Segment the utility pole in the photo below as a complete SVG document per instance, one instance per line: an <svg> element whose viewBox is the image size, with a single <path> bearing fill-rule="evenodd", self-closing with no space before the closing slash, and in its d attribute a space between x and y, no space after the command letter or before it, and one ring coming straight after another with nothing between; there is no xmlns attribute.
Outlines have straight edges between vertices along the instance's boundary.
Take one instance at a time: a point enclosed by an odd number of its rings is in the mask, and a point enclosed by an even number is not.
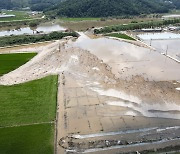
<svg viewBox="0 0 180 154"><path fill-rule="evenodd" d="M150 39L150 47L152 44L152 39Z"/></svg>
<svg viewBox="0 0 180 154"><path fill-rule="evenodd" d="M167 44L166 55L167 56L168 49L168 45Z"/></svg>

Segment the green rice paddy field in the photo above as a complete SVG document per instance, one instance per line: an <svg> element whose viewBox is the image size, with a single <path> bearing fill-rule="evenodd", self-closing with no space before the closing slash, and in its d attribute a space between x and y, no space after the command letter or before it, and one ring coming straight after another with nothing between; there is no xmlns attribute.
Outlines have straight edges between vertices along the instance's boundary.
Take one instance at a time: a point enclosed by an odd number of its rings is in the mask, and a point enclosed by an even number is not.
<svg viewBox="0 0 180 154"><path fill-rule="evenodd" d="M55 116L56 103L57 83L57 76L49 76L42 79L36 80L22 84L10 86L4 86L0 85L0 109L1 107L0 114L0 126L7 126L36 123L49 122L54 120Z"/></svg>
<svg viewBox="0 0 180 154"><path fill-rule="evenodd" d="M31 59L36 55L38 54L36 53L14 53L12 54L0 54L0 76L9 72L13 70L14 70L27 62Z"/></svg>
<svg viewBox="0 0 180 154"><path fill-rule="evenodd" d="M7 86L0 85L0 154L54 154L54 124L56 108L57 88L57 77L55 74L54 76L50 76L40 79L17 85ZM0 55L1 70L1 74L11 71L18 67L26 62L34 56L34 54L30 55L20 54L7 54L5 55Z"/></svg>
<svg viewBox="0 0 180 154"><path fill-rule="evenodd" d="M0 153L3 154L53 154L53 145L54 129L54 125L50 124L41 124L37 125L33 125L16 127L2 128L0 128Z"/></svg>

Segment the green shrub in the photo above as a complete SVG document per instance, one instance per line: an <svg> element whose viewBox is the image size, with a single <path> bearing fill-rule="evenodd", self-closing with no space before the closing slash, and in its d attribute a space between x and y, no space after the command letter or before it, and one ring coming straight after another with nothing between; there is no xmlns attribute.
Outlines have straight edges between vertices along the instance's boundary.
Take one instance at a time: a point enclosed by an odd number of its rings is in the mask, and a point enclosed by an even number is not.
<svg viewBox="0 0 180 154"><path fill-rule="evenodd" d="M32 27L36 27L40 24L36 21L33 21L29 23L29 26Z"/></svg>

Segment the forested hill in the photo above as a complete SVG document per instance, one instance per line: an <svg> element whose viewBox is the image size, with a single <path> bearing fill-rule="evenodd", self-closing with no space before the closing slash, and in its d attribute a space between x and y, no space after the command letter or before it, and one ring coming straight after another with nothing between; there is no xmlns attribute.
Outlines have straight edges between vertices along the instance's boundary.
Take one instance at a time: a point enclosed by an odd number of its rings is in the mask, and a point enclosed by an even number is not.
<svg viewBox="0 0 180 154"><path fill-rule="evenodd" d="M29 6L29 0L0 0L0 9L10 9L17 8L21 8Z"/></svg>
<svg viewBox="0 0 180 154"><path fill-rule="evenodd" d="M60 2L62 1L60 0L27 0L29 1L29 5L31 9L31 10L36 11L43 11L50 7L51 7L59 3Z"/></svg>
<svg viewBox="0 0 180 154"><path fill-rule="evenodd" d="M180 0L173 0L169 1L172 2L172 3L176 9L180 9Z"/></svg>
<svg viewBox="0 0 180 154"><path fill-rule="evenodd" d="M12 7L12 5L11 0L0 0L0 9L11 9Z"/></svg>
<svg viewBox="0 0 180 154"><path fill-rule="evenodd" d="M165 13L169 11L171 9L180 9L180 0L0 0L0 9L14 9L18 8L29 7L34 11L44 11L49 14L55 16L60 15L58 16L73 17L103 17L112 16L133 15L145 14L154 13Z"/></svg>
<svg viewBox="0 0 180 154"><path fill-rule="evenodd" d="M111 16L132 15L138 15L144 13L144 14L153 13L163 13L167 12L171 9L176 8L172 1L176 1L177 4L180 0L174 0L170 1L162 0L66 0L48 10L52 13L60 16L75 17L104 17Z"/></svg>
<svg viewBox="0 0 180 154"><path fill-rule="evenodd" d="M53 6L58 3L62 1L60 0L0 0L0 9L15 9L20 8L29 7L32 9L30 10L42 11L48 8Z"/></svg>

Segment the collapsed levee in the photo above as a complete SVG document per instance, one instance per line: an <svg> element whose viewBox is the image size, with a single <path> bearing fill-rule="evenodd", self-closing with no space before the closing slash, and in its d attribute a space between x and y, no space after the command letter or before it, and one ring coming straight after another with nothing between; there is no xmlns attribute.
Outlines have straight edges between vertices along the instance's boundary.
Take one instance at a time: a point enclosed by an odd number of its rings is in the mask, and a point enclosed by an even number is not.
<svg viewBox="0 0 180 154"><path fill-rule="evenodd" d="M58 114L59 112L57 127L57 153L68 152L98 152L103 150L119 152L126 152L130 149L128 152L141 151L148 148L153 149L164 148L170 146L179 146L179 137L180 115L179 105L180 100L179 93L176 89L179 83L173 84L176 81L149 81L140 76L135 76L130 80L124 80L116 77L112 72L112 68L102 60L88 51L80 48L69 45L68 40L62 40L53 43L44 48L37 56L27 63L16 70L0 77L0 84L7 85L11 85L25 82L43 77L52 74L60 74L60 80L58 96Z"/></svg>

